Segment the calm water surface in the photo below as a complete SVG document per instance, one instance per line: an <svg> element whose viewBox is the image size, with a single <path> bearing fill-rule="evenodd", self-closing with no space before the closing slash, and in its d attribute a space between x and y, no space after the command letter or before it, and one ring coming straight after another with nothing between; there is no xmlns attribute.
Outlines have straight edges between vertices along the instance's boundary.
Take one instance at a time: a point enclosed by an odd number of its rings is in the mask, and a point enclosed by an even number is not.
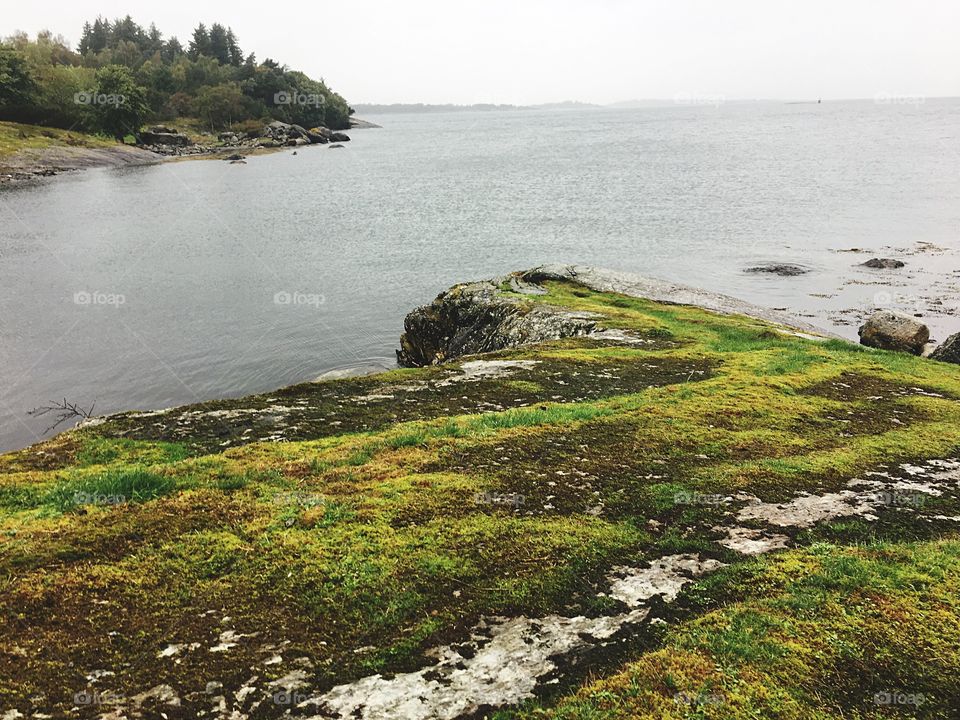
<svg viewBox="0 0 960 720"><path fill-rule="evenodd" d="M267 390L315 377L328 370L367 364L391 365L404 314L452 284L551 261L609 266L705 287L793 311L854 338L859 317L876 304L890 303L926 316L939 339L956 330L960 279L960 100L930 100L920 105L877 105L871 102L538 112L395 115L374 118L384 129L354 131L347 149L313 147L249 159L246 165L197 160L122 170L89 171L0 192L0 450L23 446L40 438L48 422L26 415L32 407L65 396L102 412L159 407ZM800 263L812 271L799 279L748 275L745 266L774 260ZM875 254L902 257L909 266L899 273L865 271L855 266Z"/></svg>

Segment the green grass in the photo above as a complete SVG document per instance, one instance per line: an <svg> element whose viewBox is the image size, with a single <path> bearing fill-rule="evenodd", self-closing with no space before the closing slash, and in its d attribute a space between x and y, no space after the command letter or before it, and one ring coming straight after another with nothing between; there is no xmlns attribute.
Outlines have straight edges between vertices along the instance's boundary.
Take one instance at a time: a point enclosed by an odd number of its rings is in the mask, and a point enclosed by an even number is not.
<svg viewBox="0 0 960 720"><path fill-rule="evenodd" d="M10 122L0 121L0 159L11 155L23 150L34 150L55 147L110 147L116 145L116 141L102 136L76 131L72 131Z"/></svg>

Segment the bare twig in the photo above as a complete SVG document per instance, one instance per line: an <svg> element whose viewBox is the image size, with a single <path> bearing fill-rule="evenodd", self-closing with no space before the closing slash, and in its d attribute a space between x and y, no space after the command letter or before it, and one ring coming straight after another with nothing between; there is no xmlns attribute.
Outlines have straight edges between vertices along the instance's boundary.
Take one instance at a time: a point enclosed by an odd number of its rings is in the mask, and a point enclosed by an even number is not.
<svg viewBox="0 0 960 720"><path fill-rule="evenodd" d="M80 407L78 403L70 403L65 398L60 402L51 401L46 405L35 408L27 413L36 417L44 416L52 413L57 420L43 432L49 432L63 423L75 418L82 420L92 417L95 406L95 402L87 409Z"/></svg>

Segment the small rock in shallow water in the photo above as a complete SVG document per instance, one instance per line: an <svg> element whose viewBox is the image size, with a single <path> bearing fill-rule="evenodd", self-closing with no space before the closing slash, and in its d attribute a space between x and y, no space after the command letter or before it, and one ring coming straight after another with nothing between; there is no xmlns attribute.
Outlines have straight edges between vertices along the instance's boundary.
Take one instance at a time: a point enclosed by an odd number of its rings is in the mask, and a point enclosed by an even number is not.
<svg viewBox="0 0 960 720"><path fill-rule="evenodd" d="M744 272L751 273L761 273L774 274L786 277L791 277L805 274L810 271L802 266L791 264L766 264L747 268Z"/></svg>
<svg viewBox="0 0 960 720"><path fill-rule="evenodd" d="M905 263L899 260L884 258L874 258L862 264L862 266L877 269L898 269L904 267Z"/></svg>

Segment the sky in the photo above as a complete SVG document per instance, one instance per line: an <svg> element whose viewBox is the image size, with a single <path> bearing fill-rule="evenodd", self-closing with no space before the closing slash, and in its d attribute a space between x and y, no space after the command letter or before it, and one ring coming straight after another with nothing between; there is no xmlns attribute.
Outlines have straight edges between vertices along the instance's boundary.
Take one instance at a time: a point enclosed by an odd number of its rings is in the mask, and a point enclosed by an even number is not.
<svg viewBox="0 0 960 720"><path fill-rule="evenodd" d="M598 103L654 98L786 99L960 96L960 2L954 0L657 0L367 0L352 4L322 0L290 5L232 0L137 2L118 0L46 0L35 2L1 1L0 35L49 29L76 45L84 20L130 14L142 26L154 21L165 36L177 35L185 44L197 22L231 25L244 51L271 58L324 80L353 103L495 103L530 104L568 100Z"/></svg>

